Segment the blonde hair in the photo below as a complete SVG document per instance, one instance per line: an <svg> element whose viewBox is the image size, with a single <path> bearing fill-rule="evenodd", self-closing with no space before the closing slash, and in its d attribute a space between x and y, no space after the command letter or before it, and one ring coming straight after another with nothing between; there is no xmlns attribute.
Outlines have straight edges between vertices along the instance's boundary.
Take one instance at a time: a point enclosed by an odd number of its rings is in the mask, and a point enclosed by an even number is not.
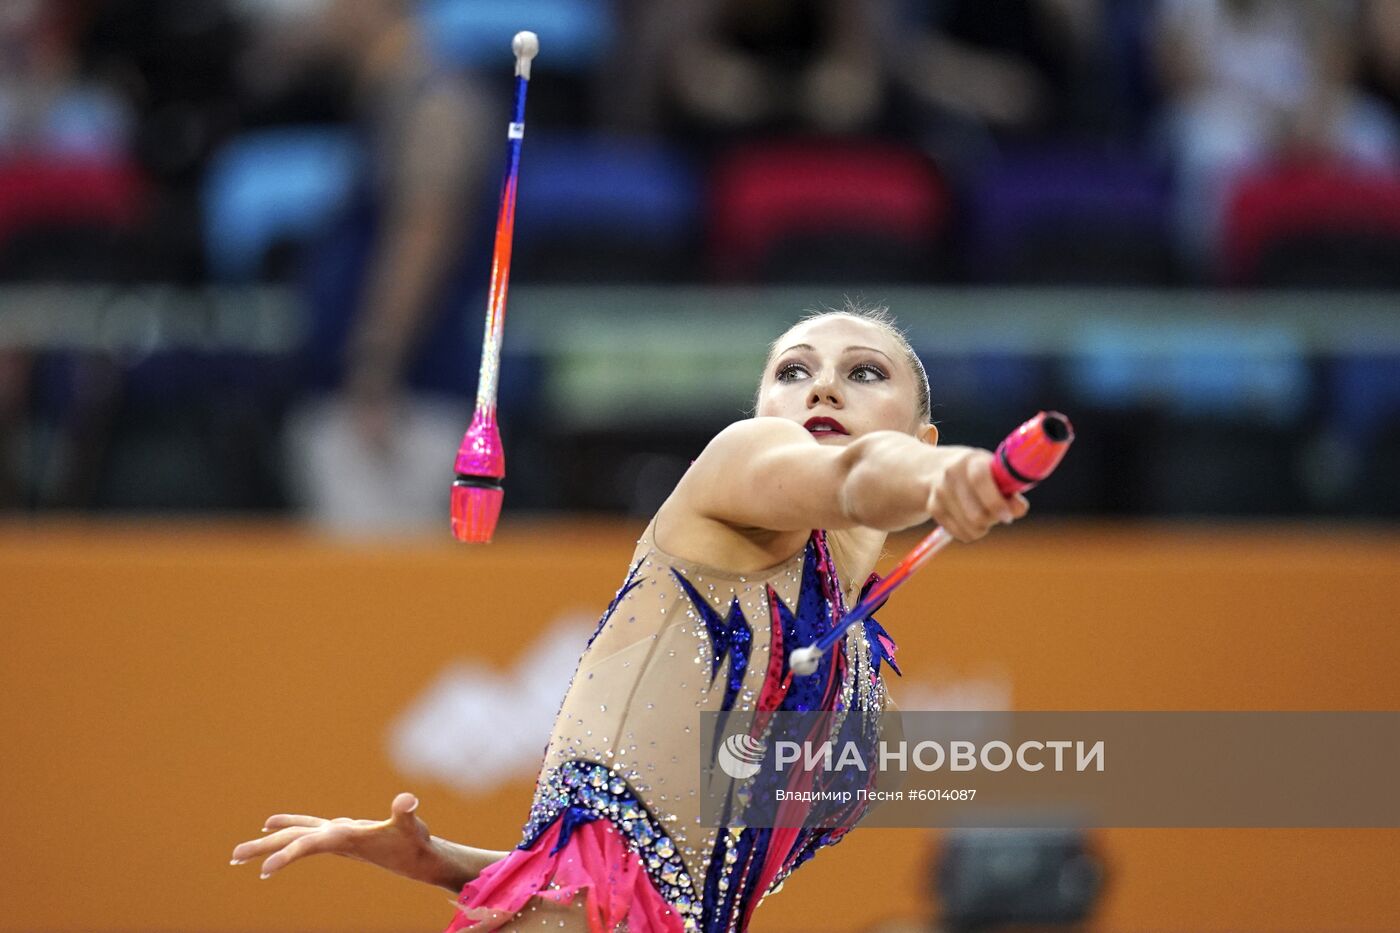
<svg viewBox="0 0 1400 933"><path fill-rule="evenodd" d="M919 414L922 422L930 423L932 414L931 391L925 367L888 308L882 305L869 305L847 298L843 308L828 308L808 310L794 325L835 317L848 317L875 325L898 344L915 378ZM765 371L777 349L783 335L779 335L770 345L765 364ZM761 386L755 396L754 409L757 410Z"/></svg>

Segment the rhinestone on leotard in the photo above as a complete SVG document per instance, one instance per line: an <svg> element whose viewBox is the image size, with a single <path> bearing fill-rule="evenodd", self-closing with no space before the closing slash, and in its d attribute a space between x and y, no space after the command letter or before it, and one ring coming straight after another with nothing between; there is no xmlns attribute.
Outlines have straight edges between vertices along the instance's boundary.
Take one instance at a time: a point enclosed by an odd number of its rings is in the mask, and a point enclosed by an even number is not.
<svg viewBox="0 0 1400 933"><path fill-rule="evenodd" d="M606 819L616 827L632 851L638 855L646 872L664 899L678 910L687 922L701 920L702 904L689 893L695 890L694 882L677 852L677 847L662 825L665 818L655 817L619 772L599 762L583 760L567 761L551 771L541 780L519 848L529 849L549 827L575 807L583 807L595 818Z"/></svg>

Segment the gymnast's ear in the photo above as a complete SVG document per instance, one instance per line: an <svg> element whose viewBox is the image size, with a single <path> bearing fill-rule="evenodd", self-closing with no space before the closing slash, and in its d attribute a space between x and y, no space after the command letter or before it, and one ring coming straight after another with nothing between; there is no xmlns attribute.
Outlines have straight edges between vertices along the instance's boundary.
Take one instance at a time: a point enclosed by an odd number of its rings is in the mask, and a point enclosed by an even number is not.
<svg viewBox="0 0 1400 933"><path fill-rule="evenodd" d="M937 444L939 436L938 428L931 422L920 427L916 433L919 440L932 446Z"/></svg>

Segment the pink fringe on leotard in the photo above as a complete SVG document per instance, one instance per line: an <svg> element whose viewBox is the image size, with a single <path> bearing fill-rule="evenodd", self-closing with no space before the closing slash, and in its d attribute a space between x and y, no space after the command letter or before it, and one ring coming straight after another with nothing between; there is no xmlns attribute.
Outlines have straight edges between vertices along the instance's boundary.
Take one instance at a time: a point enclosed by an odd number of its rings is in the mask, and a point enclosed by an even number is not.
<svg viewBox="0 0 1400 933"><path fill-rule="evenodd" d="M551 855L559 836L562 821L557 821L527 849L516 849L506 858L485 869L477 879L465 885L458 899L458 914L444 933L462 930L481 933L498 929L527 907L531 898L537 896L567 904L583 892L590 933L612 933L625 922L628 933L681 933L683 926L679 913L657 892L637 855L629 849L619 832L604 819L575 826L565 846L557 854Z"/></svg>

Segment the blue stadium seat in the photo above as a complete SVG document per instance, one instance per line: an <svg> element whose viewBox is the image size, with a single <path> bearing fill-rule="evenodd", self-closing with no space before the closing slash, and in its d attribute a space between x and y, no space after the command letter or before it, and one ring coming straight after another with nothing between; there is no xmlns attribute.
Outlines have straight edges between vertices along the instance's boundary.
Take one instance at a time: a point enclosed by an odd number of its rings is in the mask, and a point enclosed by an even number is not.
<svg viewBox="0 0 1400 933"><path fill-rule="evenodd" d="M1325 393L1328 400L1327 421L1333 429L1349 440L1363 447L1388 430L1400 425L1400 355L1365 354L1339 357L1329 362L1325 370Z"/></svg>
<svg viewBox="0 0 1400 933"><path fill-rule="evenodd" d="M1086 403L1113 409L1151 406L1183 418L1212 418L1287 425L1300 417L1313 389L1312 380L1301 337L1286 326L1266 326L1249 321L1221 320L1209 324L1180 322L1154 335L1146 335L1130 321L1083 326L1076 336L1072 357L1063 374L1069 387Z"/></svg>
<svg viewBox="0 0 1400 933"><path fill-rule="evenodd" d="M1174 261L1168 232L1169 192L1165 171L1151 162L1130 154L1107 154L1066 148L1013 153L984 167L969 193L969 260L975 275L984 280L1044 284L1169 284L1174 276Z"/></svg>
<svg viewBox="0 0 1400 933"><path fill-rule="evenodd" d="M693 264L699 232L700 180L695 167L685 155L653 141L601 136L553 137L531 139L522 156L515 232L516 268L532 281L667 280L687 277Z"/></svg>
<svg viewBox="0 0 1400 933"><path fill-rule="evenodd" d="M472 68L508 63L511 38L522 29L530 29L539 35L543 52L547 56L550 68L562 70L583 70L597 62L609 48L615 33L612 3L607 0L427 0L418 12L423 32L434 54L442 63L456 67Z"/></svg>
<svg viewBox="0 0 1400 933"><path fill-rule="evenodd" d="M206 248L209 268L214 278L225 281L247 281L259 278L272 251L280 245L304 240L319 231L350 194L361 164L361 152L349 131L340 128L298 127L255 131L232 140L215 155L207 172L203 194Z"/></svg>

